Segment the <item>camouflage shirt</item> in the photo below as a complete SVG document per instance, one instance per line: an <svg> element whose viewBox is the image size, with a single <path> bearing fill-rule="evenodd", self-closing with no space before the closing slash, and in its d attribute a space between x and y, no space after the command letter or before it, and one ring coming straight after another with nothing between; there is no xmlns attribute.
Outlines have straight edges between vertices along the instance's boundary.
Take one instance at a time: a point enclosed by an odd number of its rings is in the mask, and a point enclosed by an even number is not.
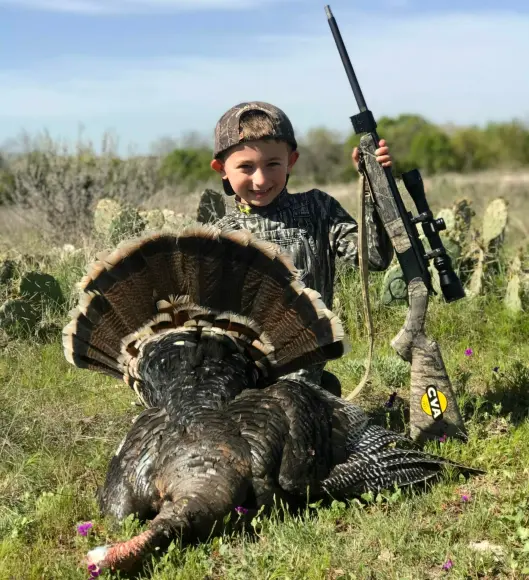
<svg viewBox="0 0 529 580"><path fill-rule="evenodd" d="M315 189L303 193L289 194L286 189L267 207L256 207L239 204L234 198L229 198L226 215L217 221L215 225L225 231L244 229L248 230L258 238L272 242L289 252L304 284L320 293L323 302L332 310L335 278L336 259L340 259L353 266L358 266L358 224L344 209L337 200L325 192ZM385 270L389 265L393 257L393 246L369 198L366 199L366 228L368 247L368 262L370 270ZM322 367L314 370L320 376Z"/></svg>

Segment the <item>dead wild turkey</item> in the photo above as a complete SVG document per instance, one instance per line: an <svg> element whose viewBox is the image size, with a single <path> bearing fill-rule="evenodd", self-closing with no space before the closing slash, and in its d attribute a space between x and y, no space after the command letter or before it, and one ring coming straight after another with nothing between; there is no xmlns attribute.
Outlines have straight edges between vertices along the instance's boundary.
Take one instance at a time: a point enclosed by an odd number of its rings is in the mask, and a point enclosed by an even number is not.
<svg viewBox="0 0 529 580"><path fill-rule="evenodd" d="M88 562L103 567L130 569L157 548L164 549L174 539L205 539L225 515L240 505L252 513L261 506L272 506L275 496L289 502L309 498L348 497L368 491L423 482L438 476L447 461L416 450L389 446L408 441L402 436L371 424L362 410L308 382L280 379L283 374L342 355L346 345L341 321L326 308L316 292L302 285L291 262L273 245L258 241L243 231L223 235L213 226L198 226L179 235L159 234L124 244L111 253L99 257L82 280L80 301L62 335L66 359L75 366L95 370L122 379L133 388L146 408L133 425L111 461L100 498L102 512L122 519L133 513L150 522L148 530L128 541L94 549L88 555Z"/></svg>

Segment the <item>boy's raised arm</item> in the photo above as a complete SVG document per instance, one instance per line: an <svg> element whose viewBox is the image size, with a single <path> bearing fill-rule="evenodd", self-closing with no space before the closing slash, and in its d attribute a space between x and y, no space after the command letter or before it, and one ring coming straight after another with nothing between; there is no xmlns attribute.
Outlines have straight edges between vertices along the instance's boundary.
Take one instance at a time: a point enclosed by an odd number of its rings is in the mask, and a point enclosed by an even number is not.
<svg viewBox="0 0 529 580"><path fill-rule="evenodd" d="M331 249L337 257L354 266L358 266L358 224L341 205L338 201L333 198L331 203L329 219L329 233ZM392 243L375 209L371 198L366 196L366 231L368 251L368 265L370 270L377 271L387 270L394 256Z"/></svg>

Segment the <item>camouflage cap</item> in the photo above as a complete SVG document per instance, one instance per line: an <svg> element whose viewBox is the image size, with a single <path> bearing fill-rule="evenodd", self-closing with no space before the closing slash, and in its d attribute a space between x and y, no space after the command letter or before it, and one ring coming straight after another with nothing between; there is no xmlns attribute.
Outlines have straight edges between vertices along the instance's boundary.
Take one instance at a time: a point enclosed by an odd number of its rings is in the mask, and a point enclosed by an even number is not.
<svg viewBox="0 0 529 580"><path fill-rule="evenodd" d="M258 101L241 103L231 108L221 117L216 126L215 131L214 158L231 147L245 141L244 137L240 131L240 119L242 114L251 111L262 111L267 114L271 121L273 126L273 130L268 136L272 138L284 140L296 149L297 145L292 124L287 116L282 110L275 106L268 103Z"/></svg>

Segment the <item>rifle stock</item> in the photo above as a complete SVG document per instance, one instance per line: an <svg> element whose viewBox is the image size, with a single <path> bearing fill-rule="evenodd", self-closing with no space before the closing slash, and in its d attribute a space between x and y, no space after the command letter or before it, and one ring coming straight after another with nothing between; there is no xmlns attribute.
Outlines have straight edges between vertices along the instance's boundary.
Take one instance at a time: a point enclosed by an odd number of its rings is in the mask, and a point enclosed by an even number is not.
<svg viewBox="0 0 529 580"><path fill-rule="evenodd" d="M426 198L420 173L415 169L402 175L403 182L419 213L416 217L407 211L390 168L381 166L375 159L380 140L376 130L376 122L372 113L367 106L330 7L325 6L327 18L359 108L361 113L350 117L356 134L363 134L360 140L359 151L360 161L359 168L365 175L375 208L390 238L402 270L408 291L408 312L404 325L391 343L397 354L411 364L410 407L410 436L418 441L447 436L466 439L466 431L439 347L436 342L427 337L424 328L430 294L435 294L428 265L430 259L438 270L444 299L449 302L463 298L465 294L461 283L454 270L438 233L446 227L442 219L434 220ZM426 251L417 230L417 223L422 223L423 231L431 250Z"/></svg>

